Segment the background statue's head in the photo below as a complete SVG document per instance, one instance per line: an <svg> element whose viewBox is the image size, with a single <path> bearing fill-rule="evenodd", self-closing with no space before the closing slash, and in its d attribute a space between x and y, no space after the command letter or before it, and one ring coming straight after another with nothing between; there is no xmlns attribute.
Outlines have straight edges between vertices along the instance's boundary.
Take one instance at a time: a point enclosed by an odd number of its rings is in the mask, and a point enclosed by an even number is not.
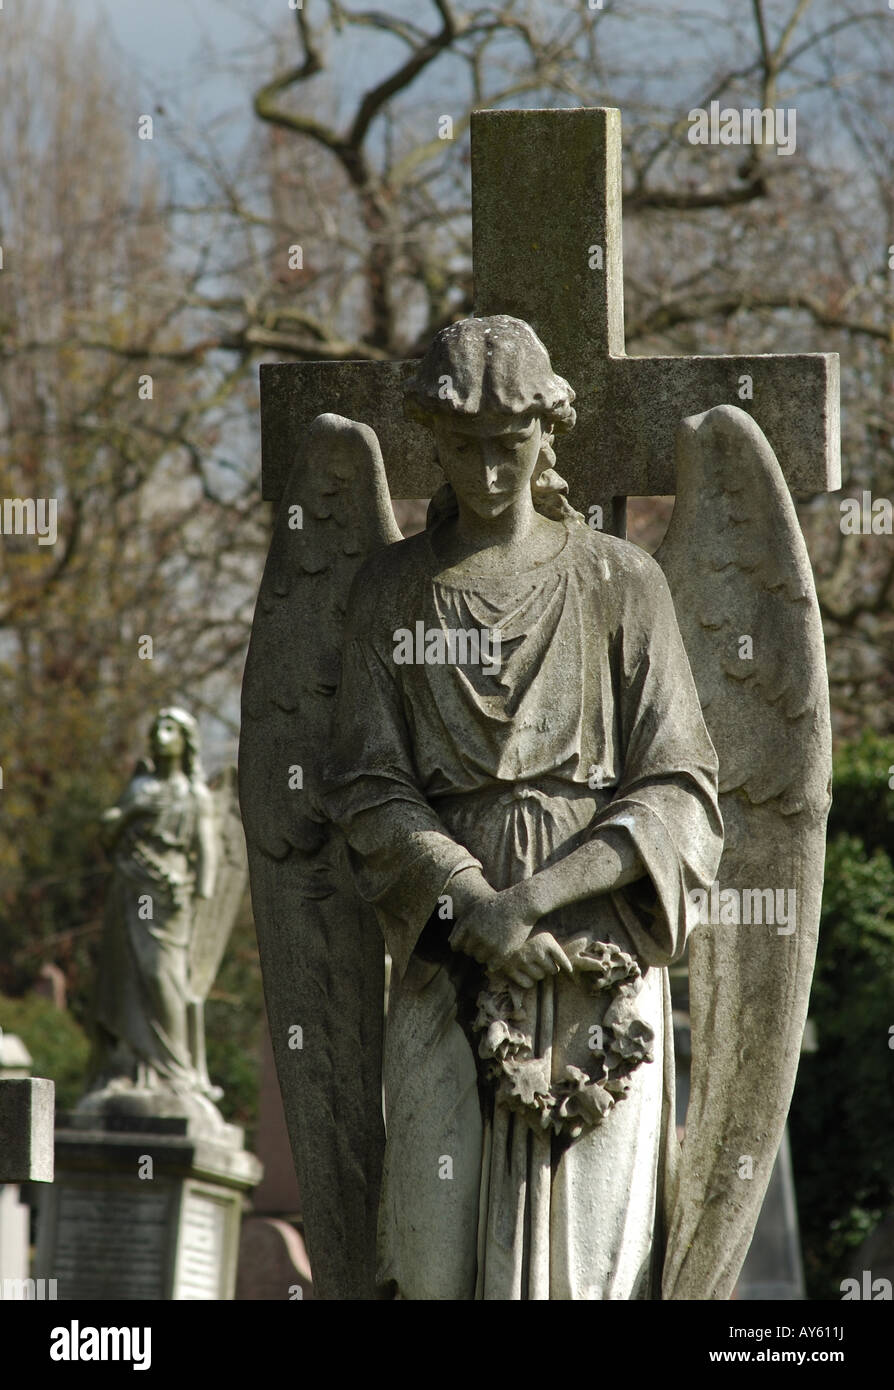
<svg viewBox="0 0 894 1390"><path fill-rule="evenodd" d="M576 418L572 403L576 395L568 383L553 371L547 350L526 322L506 315L460 320L438 333L405 389L405 413L430 428L435 435L439 460L449 482L433 497L428 516L428 526L457 511L456 490L481 515L496 515L521 476L522 485L530 485L535 508L556 520L577 516L566 501L567 485L554 470L553 434L571 429ZM494 442L490 490L483 487L468 459L481 451L469 448L477 438Z"/></svg>
<svg viewBox="0 0 894 1390"><path fill-rule="evenodd" d="M185 774L192 780L201 779L202 773L199 756L199 735L197 722L190 714L178 707L162 707L158 712L150 728L149 739L153 759L158 761L159 757L176 757Z"/></svg>

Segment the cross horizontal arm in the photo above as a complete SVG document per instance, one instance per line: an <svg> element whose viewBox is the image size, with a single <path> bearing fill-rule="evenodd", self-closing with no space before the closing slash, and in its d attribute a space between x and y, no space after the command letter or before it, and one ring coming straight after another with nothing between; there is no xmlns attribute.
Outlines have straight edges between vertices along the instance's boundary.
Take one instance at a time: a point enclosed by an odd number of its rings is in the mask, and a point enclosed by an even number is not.
<svg viewBox="0 0 894 1390"><path fill-rule="evenodd" d="M0 1183L52 1182L54 1174L54 1082L47 1079L30 1077L0 1078Z"/></svg>
<svg viewBox="0 0 894 1390"><path fill-rule="evenodd" d="M791 490L805 493L835 490L841 486L838 417L838 357L834 354L801 354L597 359L589 383L577 383L578 425L557 442L559 470L569 481L572 499L579 507L599 497L673 494L675 487L673 450L676 428L681 418L727 402L750 412L770 440ZM371 425L381 442L392 497L429 497L442 480L430 432L402 416L403 383L415 371L415 361L390 363L355 361L262 365L262 496L277 502L293 462L303 446L304 432L315 416L328 410ZM750 379L753 400L740 395L745 377Z"/></svg>
<svg viewBox="0 0 894 1390"><path fill-rule="evenodd" d="M573 432L558 445L558 469L569 481L572 498L580 505L595 486L622 496L674 494L675 490L674 440L679 420L726 402L750 413L769 439L792 492L816 493L840 488L839 399L839 360L837 354L795 354L680 357L616 357L594 362L592 373L577 395L578 422Z"/></svg>
<svg viewBox="0 0 894 1390"><path fill-rule="evenodd" d="M302 451L306 429L317 415L330 411L373 427L381 445L393 498L429 497L444 480L437 466L433 437L427 429L403 417L403 382L413 375L417 362L373 362L362 360L336 363L324 362L262 365L261 370L262 494L266 500L277 502L295 459Z"/></svg>

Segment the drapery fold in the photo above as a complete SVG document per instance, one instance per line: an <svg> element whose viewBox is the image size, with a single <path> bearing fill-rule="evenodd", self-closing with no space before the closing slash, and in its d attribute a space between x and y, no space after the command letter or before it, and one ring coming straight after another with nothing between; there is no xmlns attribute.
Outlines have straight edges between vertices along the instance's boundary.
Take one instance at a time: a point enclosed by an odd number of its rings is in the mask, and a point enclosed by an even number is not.
<svg viewBox="0 0 894 1390"><path fill-rule="evenodd" d="M521 575L474 580L442 572L427 534L391 547L362 570L352 592L325 806L347 837L358 893L374 905L395 965L385 1063L387 1149L380 1219L382 1277L404 1298L631 1298L652 1296L668 1166L673 1160L672 1068L665 966L682 952L690 924L689 893L713 879L723 840L716 795L717 762L701 713L666 584L656 565L634 546L569 523L564 546L555 560ZM654 1058L634 1071L628 1094L593 1128L560 1152L557 1140L498 1103L478 1070L471 1020L482 971L447 948L450 878L465 867L478 866L496 890L518 882L608 830L632 839L647 875L619 892L575 903L541 920L559 938L584 933L634 954L643 972L636 1005L655 1033ZM547 1031L554 1075L588 1063L590 1030L601 1023L607 1001L563 976L538 987L530 1001L541 1037ZM395 662L395 633L422 619L426 630L500 631L502 665Z"/></svg>

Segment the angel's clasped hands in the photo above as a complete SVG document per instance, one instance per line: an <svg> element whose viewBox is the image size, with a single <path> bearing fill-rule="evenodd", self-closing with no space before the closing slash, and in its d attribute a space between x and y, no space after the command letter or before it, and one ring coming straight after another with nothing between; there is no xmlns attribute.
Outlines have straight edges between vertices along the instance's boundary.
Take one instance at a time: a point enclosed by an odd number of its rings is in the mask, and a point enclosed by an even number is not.
<svg viewBox="0 0 894 1390"><path fill-rule="evenodd" d="M450 938L451 947L473 957L491 971L503 973L514 983L526 988L540 980L563 971L572 974L572 964L556 938L546 930L531 932L542 913L529 880L478 900L462 914Z"/></svg>

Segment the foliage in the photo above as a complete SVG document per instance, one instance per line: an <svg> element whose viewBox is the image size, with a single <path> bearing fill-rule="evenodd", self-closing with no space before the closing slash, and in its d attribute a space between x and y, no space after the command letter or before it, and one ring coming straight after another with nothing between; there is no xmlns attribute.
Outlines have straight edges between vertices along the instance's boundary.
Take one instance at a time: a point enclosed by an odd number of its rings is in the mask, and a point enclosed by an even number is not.
<svg viewBox="0 0 894 1390"><path fill-rule="evenodd" d="M894 789L891 785L894 774L894 740L882 737L867 728L859 738L843 746L836 761L833 788L833 798L828 827L830 840L838 834L856 835L869 852L879 848L894 859Z"/></svg>
<svg viewBox="0 0 894 1390"><path fill-rule="evenodd" d="M259 959L253 921L246 895L218 976L205 1007L207 1061L210 1076L225 1092L218 1105L225 1118L246 1128L246 1141L250 1148L254 1140L258 1117L259 1083L262 1030L266 1026Z"/></svg>
<svg viewBox="0 0 894 1390"><path fill-rule="evenodd" d="M802 1057L790 1121L795 1178L809 1297L840 1299L840 1282L848 1273L854 1250L894 1205L894 1017L894 843L889 767L894 766L894 742L868 733L840 750L836 763L819 948L810 1008L818 1049Z"/></svg>
<svg viewBox="0 0 894 1390"><path fill-rule="evenodd" d="M84 1030L67 1010L57 1008L52 1002L33 992L23 998L15 999L0 996L0 1029L9 1034L19 1036L32 1055L32 1075L54 1080L56 1089L55 1101L57 1112L71 1110L83 1092L89 1053L89 1042Z"/></svg>
<svg viewBox="0 0 894 1390"><path fill-rule="evenodd" d="M266 354L300 360L410 357L473 302L469 200L469 112L473 107L615 105L623 108L626 344L633 354L841 351L846 489L891 495L894 484L890 158L894 124L889 94L893 28L883 7L811 0L732 6L716 17L636 0L598 9L554 0L428 0L370 9L325 0L258 21L258 41L228 59L239 134L224 147L191 90L156 105L154 141L138 143L133 92L143 89L102 26L88 33L64 5L32 1L4 12L0 97L11 118L0 128L0 495L59 498L59 544L40 549L24 536L0 539L0 707L9 713L0 748L7 839L0 837L0 988L22 994L48 959L65 969L75 1027L85 1017L109 868L98 845L97 818L125 786L154 707L175 701L219 720L235 740L237 688L268 519L257 489L257 362ZM839 758L814 1009L821 1052L803 1059L792 1124L811 1287L830 1289L847 1249L891 1196L883 1150L891 1135L883 995L890 990L889 921L893 747L867 735ZM837 500L820 497L799 505L825 620L836 727L894 729L894 550L888 537L841 535ZM225 1085L228 1115L249 1124L261 1004L256 958L244 918L207 1009L210 1072ZM767 147L694 147L686 138L686 112L716 99L735 106L770 107L798 96L799 149L787 159ZM136 658L141 634L155 638L153 660ZM639 521L645 545L658 539L653 515ZM195 71L225 63L208 48ZM155 380L151 399L138 390L147 373Z"/></svg>
<svg viewBox="0 0 894 1390"><path fill-rule="evenodd" d="M252 518L265 519L249 452L241 470L232 465L230 415L253 416L256 390L239 360L236 372L183 346L202 248L195 236L191 259L175 243L175 217L162 199L160 166L138 139L131 92L122 87L107 32L85 27L37 1L27 13L4 13L0 79L2 106L19 114L0 129L0 329L0 498L48 499L58 507L56 543L43 545L26 533L0 536L0 707L8 711L0 753L5 818L14 833L0 838L0 987L16 995L28 987L45 959L64 968L75 1015L84 1018L90 973L89 950L99 931L106 865L98 845L98 815L115 801L141 753L154 708L175 702L225 715L225 701L214 697L221 671L235 685L260 554Z"/></svg>
<svg viewBox="0 0 894 1390"><path fill-rule="evenodd" d="M218 977L205 1008L207 1057L210 1076L225 1092L218 1106L226 1119L246 1127L248 1145L253 1142L258 1116L258 1084L262 1029L265 1025L260 969L253 923L246 895ZM55 1080L57 1111L70 1110L84 1093L90 1051L89 1032L68 1009L60 1009L33 991L17 999L0 995L0 1030L20 1036L33 1057L33 1074Z"/></svg>

